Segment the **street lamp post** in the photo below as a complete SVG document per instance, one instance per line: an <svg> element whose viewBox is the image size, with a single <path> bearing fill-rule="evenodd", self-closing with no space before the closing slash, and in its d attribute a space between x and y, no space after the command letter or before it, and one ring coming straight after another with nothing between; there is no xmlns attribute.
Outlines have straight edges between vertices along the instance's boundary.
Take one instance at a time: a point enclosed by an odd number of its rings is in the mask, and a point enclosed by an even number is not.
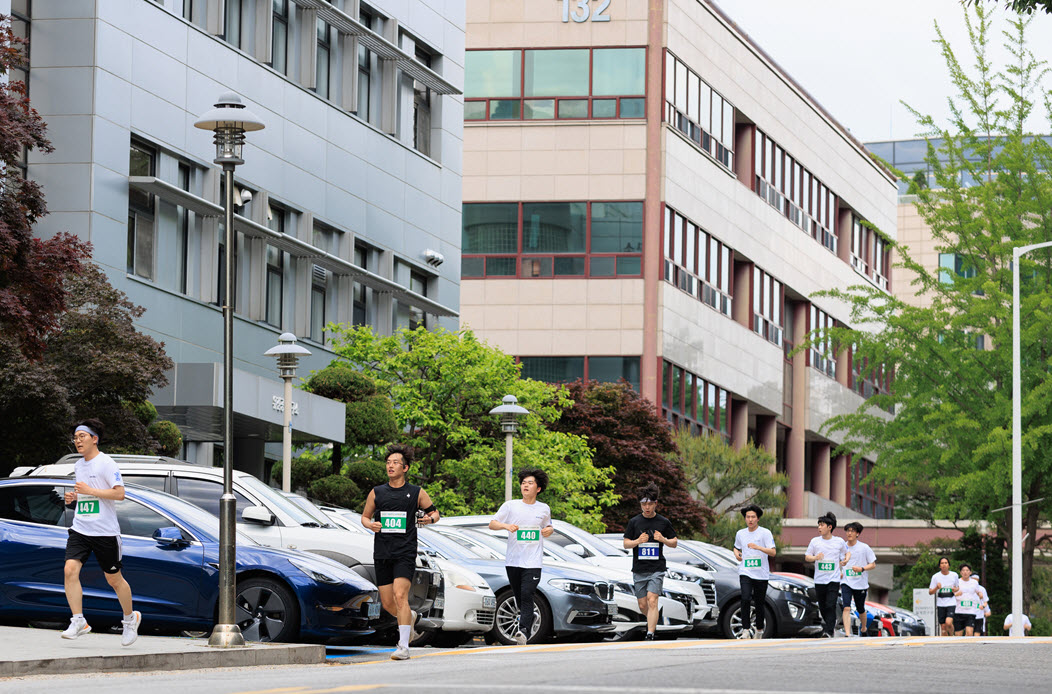
<svg viewBox="0 0 1052 694"><path fill-rule="evenodd" d="M529 411L517 404L517 398L512 395L505 395L502 400L502 405L494 408L490 411L490 415L500 415L502 430L506 436L505 465L505 501L510 501L512 497L512 471L513 449L513 436L518 430L518 416L529 414Z"/></svg>
<svg viewBox="0 0 1052 694"><path fill-rule="evenodd" d="M296 338L293 333L287 332L278 336L279 344L266 351L264 356L272 356L277 358L279 373L284 382L283 427L282 489L286 492L291 492L291 449L292 381L296 376L296 370L300 356L310 356L310 351L296 344Z"/></svg>
<svg viewBox="0 0 1052 694"><path fill-rule="evenodd" d="M1021 420L1021 370L1019 285L1020 281L1020 262L1023 255L1040 248L1052 247L1052 241L1013 248L1013 295L1012 299L1013 339L1012 351L1013 374L1012 390L1013 394L1012 411L1013 424L1012 437L1012 604L1012 622L1010 636L1017 637L1025 636L1022 606L1023 573L1022 568L1022 487Z"/></svg>
<svg viewBox="0 0 1052 694"><path fill-rule="evenodd" d="M236 94L226 93L221 95L217 103L194 124L196 128L213 131L216 148L214 163L222 166L224 178L225 246L223 314L224 394L224 476L223 493L220 500L220 532L218 618L209 640L209 646L230 648L246 645L236 621L234 600L235 594L235 518L236 501L232 489L233 441L233 338L235 234L233 228L233 174L236 166L244 163L242 153L245 140L244 132L263 130L264 124L244 106Z"/></svg>

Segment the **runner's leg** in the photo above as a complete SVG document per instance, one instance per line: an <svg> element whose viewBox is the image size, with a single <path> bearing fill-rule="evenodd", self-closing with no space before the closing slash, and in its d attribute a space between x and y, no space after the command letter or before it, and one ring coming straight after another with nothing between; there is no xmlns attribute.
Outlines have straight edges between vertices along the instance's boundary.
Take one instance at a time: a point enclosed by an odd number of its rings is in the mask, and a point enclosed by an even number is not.
<svg viewBox="0 0 1052 694"><path fill-rule="evenodd" d="M752 624L753 581L749 576L740 575L739 580L741 595L741 624L743 632L751 628Z"/></svg>
<svg viewBox="0 0 1052 694"><path fill-rule="evenodd" d="M520 611L520 630L529 640L534 620L534 609L535 603L534 596L541 577L541 569L537 568L521 568L520 590L517 599Z"/></svg>
<svg viewBox="0 0 1052 694"><path fill-rule="evenodd" d="M79 577L80 572L83 565L79 560L70 559L65 561L64 572L64 584L67 601L74 615L82 613L83 592Z"/></svg>

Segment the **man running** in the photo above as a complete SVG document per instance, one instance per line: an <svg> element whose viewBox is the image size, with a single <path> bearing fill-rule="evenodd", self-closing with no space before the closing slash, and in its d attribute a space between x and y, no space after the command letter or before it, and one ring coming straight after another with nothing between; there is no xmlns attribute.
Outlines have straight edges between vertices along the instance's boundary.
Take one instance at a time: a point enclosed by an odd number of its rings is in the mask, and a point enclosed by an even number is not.
<svg viewBox="0 0 1052 694"><path fill-rule="evenodd" d="M407 483L406 474L412 461L412 448L396 444L388 447L386 461L387 483L374 487L369 493L362 512L362 525L374 532L374 559L376 582L384 609L397 618L399 635L397 648L391 656L392 660L409 660L409 643L416 616L410 609L408 598L417 558L417 524L436 523L440 517L427 492L418 486ZM418 515L418 508L423 510L423 516Z"/></svg>
<svg viewBox="0 0 1052 694"><path fill-rule="evenodd" d="M952 636L954 632L954 616L956 605L954 594L959 578L958 574L950 570L950 562L946 556L939 559L939 571L932 576L929 587L929 594L936 594L937 621L941 626L942 636Z"/></svg>
<svg viewBox="0 0 1052 694"><path fill-rule="evenodd" d="M816 563L814 579L820 610L824 624L823 637L832 638L835 632L836 608L837 598L840 594L840 581L841 569L849 561L851 556L844 539L831 535L836 526L836 517L832 512L828 512L818 519L818 528L820 535L811 540L806 551L805 561ZM845 632L850 631L850 621L846 627Z"/></svg>
<svg viewBox="0 0 1052 694"><path fill-rule="evenodd" d="M676 548L678 542L674 528L668 519L656 513L660 490L652 482L637 491L642 513L633 517L624 528L623 547L633 550L632 569L635 593L641 613L646 614L647 624L646 640L654 640L659 612L659 598L662 592L664 574L666 570L666 562L663 551L664 547Z"/></svg>
<svg viewBox="0 0 1052 694"><path fill-rule="evenodd" d="M875 568L876 559L875 554L869 545L857 539L863 529L862 524L853 521L844 526L847 539L846 545L852 560L843 568L843 581L841 585L841 597L843 605L843 620L846 635L851 636L850 623L851 603L854 603L860 622L860 636L866 636L868 627L868 615L865 604L868 591L868 571Z"/></svg>
<svg viewBox="0 0 1052 694"><path fill-rule="evenodd" d="M762 509L753 503L740 510L745 519L747 527L738 531L735 536L733 550L736 558L740 565L738 569L741 594L741 639L762 639L765 627L765 601L770 573L769 559L776 555L776 545L772 534L768 529L760 527L758 523L763 514ZM756 603L755 627L753 626L752 611L754 599Z"/></svg>
<svg viewBox="0 0 1052 694"><path fill-rule="evenodd" d="M140 612L134 611L131 587L121 574L122 560L120 529L116 511L116 502L125 499L125 490L118 467L111 457L100 451L98 447L104 432L102 422L97 419L87 419L77 425L73 435L73 442L77 451L82 457L75 462L75 485L73 491L65 493L64 500L67 505L75 504L75 516L68 537L65 555L64 580L66 598L73 614L70 625L60 636L65 639L73 639L92 631L82 612L83 594L80 573L85 561L93 553L103 571L108 584L114 589L123 612L122 627L122 646L129 646L136 641L141 620Z"/></svg>
<svg viewBox="0 0 1052 694"><path fill-rule="evenodd" d="M956 636L974 636L975 619L982 616L980 589L979 582L971 577L971 567L965 562L959 568L960 575L953 592L956 599L956 607L953 621Z"/></svg>
<svg viewBox="0 0 1052 694"><path fill-rule="evenodd" d="M550 536L554 531L551 521L551 511L547 504L537 501L537 496L548 486L549 476L541 470L525 469L518 473L522 500L505 501L489 524L491 530L507 530L506 572L519 610L519 627L514 637L516 645L525 645L532 634L534 619L534 595L541 578L543 558L543 538Z"/></svg>

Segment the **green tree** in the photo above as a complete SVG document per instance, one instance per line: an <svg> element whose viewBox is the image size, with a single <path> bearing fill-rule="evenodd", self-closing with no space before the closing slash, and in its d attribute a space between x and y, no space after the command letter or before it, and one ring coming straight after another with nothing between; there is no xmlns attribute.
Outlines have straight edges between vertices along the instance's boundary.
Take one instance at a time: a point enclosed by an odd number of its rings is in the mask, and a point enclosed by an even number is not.
<svg viewBox="0 0 1052 694"><path fill-rule="evenodd" d="M513 394L532 414L522 419L514 444L515 467L541 467L549 474L551 487L545 497L555 516L592 530L602 530L602 510L616 501L609 481L613 470L594 466L588 442L579 436L551 431L549 427L572 403L565 389L519 377L519 368L513 358L476 339L472 331L402 330L390 337L378 337L369 327L343 327L334 332L334 350L342 361L374 378L379 392L392 398L401 441L411 444L418 452L409 479L424 486L440 510L447 515L494 512L504 498L504 439L497 418L488 413L507 394Z"/></svg>
<svg viewBox="0 0 1052 694"><path fill-rule="evenodd" d="M712 514L705 533L711 543L729 547L737 530L745 526L739 510L753 503L764 509L762 524L777 537L781 531L782 512L787 502L785 491L788 481L788 476L774 472L775 460L774 456L750 443L740 450L736 450L719 436L694 435L683 427L673 434L678 451L670 457L682 470L689 489Z"/></svg>
<svg viewBox="0 0 1052 694"><path fill-rule="evenodd" d="M984 0L996 4L1003 2L1007 8L1014 12L1031 15L1036 11L1038 11L1048 14L1052 14L1052 0ZM966 0L966 4L977 3L980 0Z"/></svg>
<svg viewBox="0 0 1052 694"><path fill-rule="evenodd" d="M993 512L1011 502L1012 248L1052 239L1052 149L1044 139L1028 135L1023 126L1042 90L1043 64L1035 60L1026 43L1027 20L1015 16L1005 37L1012 61L996 71L988 51L993 22L981 3L966 17L976 62L969 70L935 26L956 95L951 101L953 120L941 128L932 117L914 112L929 138L927 164L935 176L932 187L916 191L916 208L933 234L939 253L952 253L961 261L961 272L929 269L900 247L901 265L915 274L914 292L923 299L919 308L868 286L824 293L849 303L852 328L838 327L828 337L841 346L856 345L856 363L894 368L892 393L873 395L859 411L831 418L828 428L846 433L845 449L879 456L872 480L895 489L898 498L908 498L910 511L924 518L990 520L1001 537L1009 537L1010 512ZM1028 606L1035 544L1050 539L1038 533L1038 521L1052 509L1052 376L1052 255L1044 251L1022 261L1021 314L1024 501L1046 499L1025 506L1024 601ZM1047 96L1043 97L1046 117L1052 115ZM894 408L894 419L876 410Z"/></svg>

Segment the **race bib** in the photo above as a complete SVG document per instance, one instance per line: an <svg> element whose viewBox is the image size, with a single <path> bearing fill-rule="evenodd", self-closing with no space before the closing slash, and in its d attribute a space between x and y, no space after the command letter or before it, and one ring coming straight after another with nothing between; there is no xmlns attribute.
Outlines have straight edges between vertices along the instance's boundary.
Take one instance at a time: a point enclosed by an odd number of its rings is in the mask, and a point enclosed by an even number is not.
<svg viewBox="0 0 1052 694"><path fill-rule="evenodd" d="M744 568L761 568L762 564L761 558L757 557L744 559Z"/></svg>
<svg viewBox="0 0 1052 694"><path fill-rule="evenodd" d="M948 598L953 597L953 593L952 588L939 588L936 594L938 598Z"/></svg>
<svg viewBox="0 0 1052 694"><path fill-rule="evenodd" d="M394 511L380 511L381 533L406 533L407 525L407 516L406 512Z"/></svg>
<svg viewBox="0 0 1052 694"><path fill-rule="evenodd" d="M658 560L660 557L660 547L659 543L648 542L638 546L638 559L643 560Z"/></svg>
<svg viewBox="0 0 1052 694"><path fill-rule="evenodd" d="M969 600L962 600L959 605L963 608L972 608L976 606L975 601Z"/></svg>
<svg viewBox="0 0 1052 694"><path fill-rule="evenodd" d="M79 515L97 515L100 511L100 501L97 497L85 495L79 495L75 512Z"/></svg>
<svg viewBox="0 0 1052 694"><path fill-rule="evenodd" d="M524 543L535 543L539 542L541 536L540 527L519 527L515 536L517 542Z"/></svg>
<svg viewBox="0 0 1052 694"><path fill-rule="evenodd" d="M820 571L834 571L836 567L835 562L817 562L817 569Z"/></svg>
<svg viewBox="0 0 1052 694"><path fill-rule="evenodd" d="M853 570L852 568L846 568L843 574L847 577L856 577L861 576L862 572Z"/></svg>

